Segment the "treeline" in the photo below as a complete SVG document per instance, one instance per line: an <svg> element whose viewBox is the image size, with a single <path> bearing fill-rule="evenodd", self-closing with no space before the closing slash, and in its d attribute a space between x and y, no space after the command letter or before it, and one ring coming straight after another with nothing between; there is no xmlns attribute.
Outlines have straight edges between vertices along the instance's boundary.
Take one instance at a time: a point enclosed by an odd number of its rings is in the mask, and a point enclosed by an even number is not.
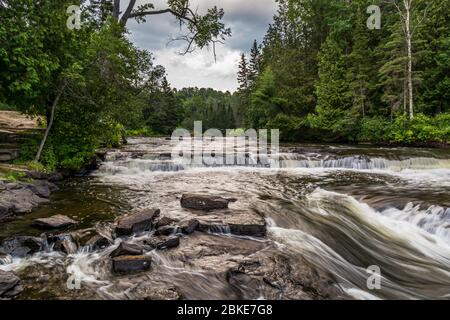
<svg viewBox="0 0 450 320"><path fill-rule="evenodd" d="M112 146L119 144L127 128L139 128L146 125L157 132L166 133L181 123L183 114L178 95L168 85L163 68L154 65L152 54L133 45L127 38L127 22L132 19L145 23L145 17L157 14L171 14L183 29L183 38L187 44L186 53L196 48L203 48L218 41L222 41L232 33L221 21L224 14L223 10L213 7L200 14L190 8L189 0L167 0L167 10L154 10L151 3L121 0L69 0L47 1L25 0L0 0L0 106L43 118L45 133L37 140L23 146L20 160L42 170L53 170L57 168L78 169L90 161L98 148Z"/></svg>
<svg viewBox="0 0 450 320"><path fill-rule="evenodd" d="M279 9L260 46L254 44L249 58L242 56L238 77L239 83L240 113L244 116L246 127L261 128L280 128L284 140L310 140L351 142L404 143L449 143L450 137L450 13L448 0L428 1L424 0L386 1L360 0L347 1L341 0L279 0ZM367 24L370 14L366 11L370 5L378 5L381 10L381 29L368 28Z"/></svg>

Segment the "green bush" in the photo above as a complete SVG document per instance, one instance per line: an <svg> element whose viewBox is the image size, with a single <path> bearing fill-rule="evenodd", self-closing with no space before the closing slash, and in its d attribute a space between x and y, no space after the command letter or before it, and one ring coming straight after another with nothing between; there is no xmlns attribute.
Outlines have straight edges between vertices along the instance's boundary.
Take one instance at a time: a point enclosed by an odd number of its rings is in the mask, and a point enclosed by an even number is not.
<svg viewBox="0 0 450 320"><path fill-rule="evenodd" d="M422 114L417 114L412 120L406 115L402 115L395 118L393 122L379 117L364 119L361 123L361 131L357 141L363 142L388 143L410 145L417 143L450 143L450 114L446 113L433 118Z"/></svg>

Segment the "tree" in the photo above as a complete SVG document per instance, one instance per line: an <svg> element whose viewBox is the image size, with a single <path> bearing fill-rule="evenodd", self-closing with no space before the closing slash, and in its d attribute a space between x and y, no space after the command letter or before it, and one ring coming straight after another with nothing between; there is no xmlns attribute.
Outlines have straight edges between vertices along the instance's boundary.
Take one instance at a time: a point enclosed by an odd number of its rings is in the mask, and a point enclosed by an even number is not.
<svg viewBox="0 0 450 320"><path fill-rule="evenodd" d="M413 72L413 38L415 29L423 20L426 16L426 9L422 10L423 16L421 17L417 17L417 12L419 10L417 4L421 4L421 0L391 0L391 1L397 10L402 23L402 29L404 33L405 41L406 45L407 67L407 71L408 101L408 110L410 119L414 119L414 95ZM414 18L417 18L416 21L414 21Z"/></svg>
<svg viewBox="0 0 450 320"><path fill-rule="evenodd" d="M261 55L260 48L256 40L254 40L253 45L250 52L250 57L248 71L248 77L250 84L251 85L255 84L256 80L259 75L261 67Z"/></svg>
<svg viewBox="0 0 450 320"><path fill-rule="evenodd" d="M224 41L226 37L231 36L231 29L225 27L221 20L224 15L223 9L219 9L215 6L207 10L204 15L200 15L198 12L191 9L189 0L167 0L167 8L160 10L155 10L153 4L147 1L143 4L137 5L137 0L113 0L112 13L113 19L120 24L125 26L129 20L134 19L140 22L145 22L148 17L153 15L170 14L174 16L179 23L181 27L185 27L186 33L173 40L181 40L186 41L187 45L183 53L184 54L194 51L196 46L201 49L212 44L215 55L215 45ZM129 3L121 16L122 5L127 2Z"/></svg>
<svg viewBox="0 0 450 320"><path fill-rule="evenodd" d="M247 60L244 53L242 53L238 68L238 76L239 92L244 93L248 91L250 87L249 82L249 69L247 64Z"/></svg>
<svg viewBox="0 0 450 320"><path fill-rule="evenodd" d="M251 104L249 109L247 112L247 120L249 125L253 128L265 128L270 119L274 118L276 115L285 111L284 106L286 102L285 100L276 96L275 81L275 77L272 69L269 67L264 70L255 89L251 96Z"/></svg>

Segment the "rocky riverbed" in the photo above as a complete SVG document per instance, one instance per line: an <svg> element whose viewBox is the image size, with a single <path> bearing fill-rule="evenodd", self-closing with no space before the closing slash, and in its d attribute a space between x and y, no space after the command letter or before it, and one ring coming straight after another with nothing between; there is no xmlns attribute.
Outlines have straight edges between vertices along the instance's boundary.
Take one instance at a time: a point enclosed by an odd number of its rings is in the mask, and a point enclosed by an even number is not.
<svg viewBox="0 0 450 320"><path fill-rule="evenodd" d="M44 203L30 213L17 215L2 222L0 233L1 298L6 299L351 299L446 299L450 284L450 231L449 227L450 156L446 150L305 145L287 145L282 147L280 168L276 170L258 166L251 153L247 158L249 165L213 166L198 167L176 163L170 159L171 142L163 138L129 139L129 144L103 154L104 162L88 176L72 177L57 183L60 190L50 193L50 203ZM369 266L379 266L382 276L380 289L372 290L367 285ZM18 189L33 188L25 184Z"/></svg>
<svg viewBox="0 0 450 320"><path fill-rule="evenodd" d="M295 266L288 255L277 252L276 246L266 238L266 222L259 214L249 211L245 212L228 208L229 199L215 196L184 194L179 207L189 207L182 216L173 216L158 209L143 209L120 217L115 223L105 224L94 228L61 232L72 220L63 216L57 216L34 220L33 226L48 230L39 237L20 236L2 240L0 248L0 264L6 264L17 259L38 259L46 255L67 256L80 252L97 257L96 264L101 264L105 274L111 277L109 291L119 298L146 299L163 299L200 298L206 293L212 298L219 298L224 294L233 299L264 297L274 299L318 299L341 298L345 295L326 274L319 273L305 262L297 259ZM20 297L21 292L36 289L35 269L30 270L26 267L21 271L22 281L15 273L2 271L0 275L0 293L2 298ZM53 293L54 286L39 289L53 298L71 298L69 288L61 290L67 280L63 273L58 273L56 279L52 273L52 281L60 282L60 288ZM197 274L193 273L188 277L196 286L201 285L203 292L187 283L182 287L174 286L172 280L183 275L182 269L197 270ZM82 294L89 298L109 297L92 288ZM226 292L214 292L214 286L208 287L209 281L220 283ZM171 263L170 272L162 277L161 272L165 263ZM85 280L75 273L74 282Z"/></svg>

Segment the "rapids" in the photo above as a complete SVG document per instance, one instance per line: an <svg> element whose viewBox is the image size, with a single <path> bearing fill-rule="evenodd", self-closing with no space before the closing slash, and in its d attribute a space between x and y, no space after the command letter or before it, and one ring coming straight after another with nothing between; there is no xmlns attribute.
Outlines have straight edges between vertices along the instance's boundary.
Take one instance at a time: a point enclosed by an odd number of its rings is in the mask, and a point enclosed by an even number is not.
<svg viewBox="0 0 450 320"><path fill-rule="evenodd" d="M315 269L330 275L337 287L349 297L360 299L450 299L450 153L446 150L289 144L280 147L280 168L272 169L258 163L251 151L246 155L247 165L217 165L195 166L172 161L170 141L160 138L133 138L122 148L108 152L105 163L88 177L79 177L63 182L60 191L53 195L51 204L17 220L5 223L0 231L1 238L16 235L39 235L40 231L28 227L34 218L62 213L80 221L79 228L98 227L131 209L155 207L172 217L183 218L184 213L179 204L179 198L185 192L220 195L239 199L231 208L255 211L266 218L268 229L267 240L232 236L225 230L218 230L192 240L192 250L211 241L227 241L228 249L218 260L207 259L200 264L183 262L174 254L152 251L153 265L152 272L135 279L112 277L106 257L123 241L116 238L114 246L95 253L83 247L75 254L67 256L49 249L27 258L6 257L0 260L0 270L16 272L28 285L20 298L138 299L143 297L142 281L165 287L164 298L171 294L172 287L180 290L184 299L261 299L273 297L263 290L238 290L225 281L221 268L226 267L238 246L243 250L275 250L289 257L290 267L295 269L301 258ZM369 266L378 266L381 271L381 289L371 290L367 286ZM66 281L71 275L80 281L81 290L67 290ZM133 236L129 241L137 242L150 235ZM224 266L219 266L221 257L225 257ZM220 272L210 272L219 267Z"/></svg>

